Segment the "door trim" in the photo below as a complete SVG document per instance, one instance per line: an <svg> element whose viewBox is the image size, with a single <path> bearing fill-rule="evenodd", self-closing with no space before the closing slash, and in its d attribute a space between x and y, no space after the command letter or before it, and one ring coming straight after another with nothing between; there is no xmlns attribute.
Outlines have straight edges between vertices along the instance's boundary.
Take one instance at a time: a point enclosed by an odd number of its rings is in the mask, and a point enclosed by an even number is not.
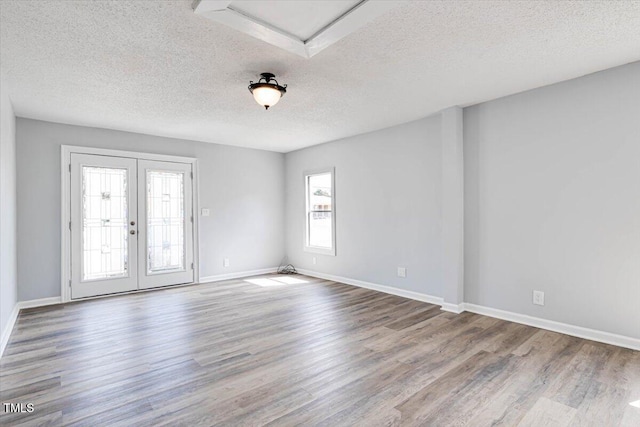
<svg viewBox="0 0 640 427"><path fill-rule="evenodd" d="M71 301L70 283L71 273L71 235L70 224L71 214L70 210L71 186L71 176L70 169L72 153L81 154L88 154L117 157L125 157L140 160L164 161L191 164L193 175L193 215L194 219L193 226L193 247L194 283L199 283L200 279L199 258L200 249L199 242L199 198L199 183L198 162L196 158L127 151L67 145L61 145L61 220L60 224L61 238L61 302L63 303Z"/></svg>

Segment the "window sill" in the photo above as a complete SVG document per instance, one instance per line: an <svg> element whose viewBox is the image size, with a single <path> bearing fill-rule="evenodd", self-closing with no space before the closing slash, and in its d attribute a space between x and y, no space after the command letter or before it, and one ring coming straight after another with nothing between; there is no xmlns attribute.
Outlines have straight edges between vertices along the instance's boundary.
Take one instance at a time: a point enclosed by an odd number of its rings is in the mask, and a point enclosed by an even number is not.
<svg viewBox="0 0 640 427"><path fill-rule="evenodd" d="M304 246L303 249L304 252L333 256L336 256L336 252L334 247L330 249L317 247L308 246Z"/></svg>

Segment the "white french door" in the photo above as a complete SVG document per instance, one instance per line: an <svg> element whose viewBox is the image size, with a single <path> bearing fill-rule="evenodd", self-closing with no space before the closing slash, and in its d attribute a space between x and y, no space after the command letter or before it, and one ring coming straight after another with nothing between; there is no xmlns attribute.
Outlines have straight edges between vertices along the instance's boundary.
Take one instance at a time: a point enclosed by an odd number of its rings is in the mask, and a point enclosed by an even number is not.
<svg viewBox="0 0 640 427"><path fill-rule="evenodd" d="M138 237L138 259L139 289L194 282L193 260L193 225L191 171L191 164L143 160L138 160L138 197L141 219Z"/></svg>
<svg viewBox="0 0 640 427"><path fill-rule="evenodd" d="M71 249L71 299L193 282L194 278L193 261L193 202L191 172L191 164L142 160L133 158L71 153L70 207Z"/></svg>
<svg viewBox="0 0 640 427"><path fill-rule="evenodd" d="M137 159L77 154L71 154L71 252L72 256L71 269L71 282L72 298L81 298L90 296L136 290L138 285L137 254L138 239L136 234L137 212Z"/></svg>

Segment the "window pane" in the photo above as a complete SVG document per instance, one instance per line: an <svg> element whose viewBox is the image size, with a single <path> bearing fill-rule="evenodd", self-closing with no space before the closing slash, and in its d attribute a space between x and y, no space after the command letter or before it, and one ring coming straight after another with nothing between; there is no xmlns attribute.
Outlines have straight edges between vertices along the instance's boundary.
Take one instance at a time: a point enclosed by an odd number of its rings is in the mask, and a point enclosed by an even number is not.
<svg viewBox="0 0 640 427"><path fill-rule="evenodd" d="M172 272L185 269L184 260L184 173L180 172L154 171L149 170L147 174L147 230L148 260L147 267L148 273Z"/></svg>
<svg viewBox="0 0 640 427"><path fill-rule="evenodd" d="M82 281L128 276L127 267L128 246L127 205L127 170L110 168L83 166L82 171L82 234L83 242L82 251L83 255L82 276Z"/></svg>
<svg viewBox="0 0 640 427"><path fill-rule="evenodd" d="M309 246L328 248L332 248L332 212L333 208L332 203L332 181L330 173L309 176L308 181L309 219L308 217L309 231Z"/></svg>
<svg viewBox="0 0 640 427"><path fill-rule="evenodd" d="M314 247L331 248L332 246L332 212L321 212L323 213L314 212L310 213L309 226L309 245Z"/></svg>
<svg viewBox="0 0 640 427"><path fill-rule="evenodd" d="M309 192L310 210L332 210L331 201L331 174L323 174L319 175L313 175L309 177Z"/></svg>

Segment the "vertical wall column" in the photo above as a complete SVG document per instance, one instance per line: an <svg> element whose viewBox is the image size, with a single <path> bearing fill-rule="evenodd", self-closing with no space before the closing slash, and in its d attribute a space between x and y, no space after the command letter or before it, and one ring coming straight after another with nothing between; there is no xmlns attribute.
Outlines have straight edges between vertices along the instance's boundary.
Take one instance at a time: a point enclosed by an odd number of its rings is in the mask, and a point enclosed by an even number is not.
<svg viewBox="0 0 640 427"><path fill-rule="evenodd" d="M8 95L8 89L2 69L0 72L0 357L7 343L17 316L17 195L16 178L17 174L16 157L16 147L15 116L11 102Z"/></svg>
<svg viewBox="0 0 640 427"><path fill-rule="evenodd" d="M441 115L442 127L442 253L443 279L443 293L444 303L442 309L448 311L459 313L463 311L464 293L464 185L463 140L463 109L459 107L452 107L442 111Z"/></svg>

